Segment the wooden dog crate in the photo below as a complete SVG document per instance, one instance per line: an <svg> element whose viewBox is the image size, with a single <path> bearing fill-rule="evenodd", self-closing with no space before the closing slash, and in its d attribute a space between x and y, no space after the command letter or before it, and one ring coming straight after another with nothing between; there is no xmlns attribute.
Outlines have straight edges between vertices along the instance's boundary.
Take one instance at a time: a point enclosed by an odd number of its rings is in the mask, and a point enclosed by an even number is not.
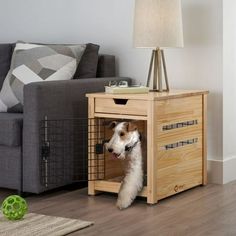
<svg viewBox="0 0 236 236"><path fill-rule="evenodd" d="M142 144L142 147L146 146L146 165L145 170L147 177L145 185L142 191L139 195L147 198L147 203L154 204L159 200L199 185L205 185L207 182L206 150L207 106L207 91L196 91L172 90L171 92L140 94L113 94L99 93L87 94L89 101L89 117L92 122L96 122L96 118L103 118L107 120L118 120L123 119L139 121L138 129L146 136L146 144ZM120 176L124 175L123 161L111 159L108 153L105 153L105 158L102 158L102 165L105 170L104 179L89 181L88 192L89 195L96 195L99 191L118 193L121 182ZM96 172L100 165L96 162L95 153L90 151L89 154L89 165L93 168L92 173ZM91 146L96 145L96 134L99 135L99 132L94 132L96 125L89 125L90 140L94 140ZM109 135L104 138L108 139L112 137L112 132L107 131Z"/></svg>

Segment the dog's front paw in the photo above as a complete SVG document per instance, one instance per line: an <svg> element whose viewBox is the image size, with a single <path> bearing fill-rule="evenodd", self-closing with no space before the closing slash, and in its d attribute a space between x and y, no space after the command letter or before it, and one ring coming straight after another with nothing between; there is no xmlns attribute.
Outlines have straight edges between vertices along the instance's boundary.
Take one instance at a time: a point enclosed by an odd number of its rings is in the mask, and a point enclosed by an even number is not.
<svg viewBox="0 0 236 236"><path fill-rule="evenodd" d="M126 197L124 198L118 198L117 202L116 206L117 204L117 206L120 210L125 209L129 207L131 205L132 201L130 198Z"/></svg>

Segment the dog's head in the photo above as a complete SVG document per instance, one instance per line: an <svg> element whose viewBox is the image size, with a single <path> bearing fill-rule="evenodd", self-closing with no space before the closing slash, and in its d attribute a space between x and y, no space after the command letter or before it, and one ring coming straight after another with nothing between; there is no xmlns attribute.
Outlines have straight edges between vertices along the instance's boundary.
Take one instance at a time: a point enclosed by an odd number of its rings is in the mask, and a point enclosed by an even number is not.
<svg viewBox="0 0 236 236"><path fill-rule="evenodd" d="M119 123L115 122L110 123L110 128L113 129L114 133L112 137L108 143L106 143L106 149L111 153L114 158L125 159L126 153L129 149L131 147L140 140L140 135L138 131L137 126L134 122L123 122Z"/></svg>

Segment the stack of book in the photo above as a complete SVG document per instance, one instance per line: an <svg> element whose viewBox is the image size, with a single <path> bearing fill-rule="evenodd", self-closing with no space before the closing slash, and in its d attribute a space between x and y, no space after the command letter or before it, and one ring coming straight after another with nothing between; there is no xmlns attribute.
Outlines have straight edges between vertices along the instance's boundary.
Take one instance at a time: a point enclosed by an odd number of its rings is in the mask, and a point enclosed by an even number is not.
<svg viewBox="0 0 236 236"><path fill-rule="evenodd" d="M116 86L112 87L108 86L105 86L105 91L106 93L115 94L123 94L127 93L132 94L144 93L148 93L149 92L149 88L144 86L136 86L122 87Z"/></svg>

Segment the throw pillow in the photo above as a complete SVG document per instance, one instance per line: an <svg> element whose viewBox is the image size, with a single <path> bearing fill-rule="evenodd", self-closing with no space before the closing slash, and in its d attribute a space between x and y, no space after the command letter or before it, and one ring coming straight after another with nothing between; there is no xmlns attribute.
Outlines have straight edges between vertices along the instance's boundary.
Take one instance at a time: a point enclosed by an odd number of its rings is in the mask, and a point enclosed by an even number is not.
<svg viewBox="0 0 236 236"><path fill-rule="evenodd" d="M17 43L13 53L12 58L11 67L4 81L0 94L0 112L23 112L23 87L27 84L33 82L45 81L62 80L68 80L72 79L86 47L86 45L46 45L23 43Z"/></svg>
<svg viewBox="0 0 236 236"><path fill-rule="evenodd" d="M74 76L74 79L89 78L96 78L97 76L98 57L99 45L88 43L86 46L85 52L84 53L81 59L80 63L77 68L76 72Z"/></svg>
<svg viewBox="0 0 236 236"><path fill-rule="evenodd" d="M0 44L0 90L2 87L2 85L10 68L12 54L14 47L14 45L12 44Z"/></svg>

